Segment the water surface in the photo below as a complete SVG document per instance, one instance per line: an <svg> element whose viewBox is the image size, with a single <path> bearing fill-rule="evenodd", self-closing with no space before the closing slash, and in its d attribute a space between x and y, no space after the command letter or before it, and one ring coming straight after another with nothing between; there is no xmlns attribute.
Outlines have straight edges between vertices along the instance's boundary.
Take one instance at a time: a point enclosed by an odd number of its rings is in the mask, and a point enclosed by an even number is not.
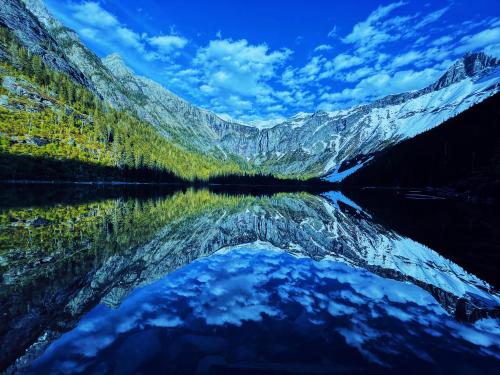
<svg viewBox="0 0 500 375"><path fill-rule="evenodd" d="M497 265L499 244L495 232L488 230L491 220L486 211L469 210L452 202L434 203L396 199L355 192L240 194L236 191L180 190L172 189L156 191L86 187L41 189L7 188L0 218L0 261L2 277L0 288L0 324L1 370L36 374L111 373L130 374L143 373L253 373L273 374L294 373L419 372L494 373L500 364L499 297L491 264ZM469 214L470 226L456 218L445 221L440 232L449 237L445 247L427 227L453 208ZM453 236L462 245L464 236L482 242L480 262L474 255L474 243L453 253ZM411 225L403 219L391 224L390 216L411 218Z"/></svg>

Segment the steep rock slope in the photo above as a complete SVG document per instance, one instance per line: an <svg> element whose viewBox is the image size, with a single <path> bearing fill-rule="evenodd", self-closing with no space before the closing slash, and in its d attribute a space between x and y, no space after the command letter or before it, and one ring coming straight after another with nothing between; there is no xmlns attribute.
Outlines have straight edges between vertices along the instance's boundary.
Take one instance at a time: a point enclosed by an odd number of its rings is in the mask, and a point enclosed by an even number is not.
<svg viewBox="0 0 500 375"><path fill-rule="evenodd" d="M39 55L46 64L56 70L66 73L77 82L86 86L92 89L92 84L85 77L70 61L62 48L34 15L26 9L22 2L15 0L2 0L0 15L0 25L8 28L12 30L20 41L31 53ZM0 45L0 59L3 55L2 48ZM58 22L57 27L63 27ZM54 22L51 18L50 22Z"/></svg>
<svg viewBox="0 0 500 375"><path fill-rule="evenodd" d="M187 139L207 151L211 147L221 150L227 155L238 155L265 172L298 178L325 176L332 181L339 180L342 175L337 172L342 163L375 153L433 128L499 91L500 78L500 62L482 53L466 55L458 61L434 84L417 91L384 97L370 104L333 112L320 111L312 114L298 114L287 121L268 129L259 129L225 121L210 112L191 105L150 80L135 76L116 55L105 60L106 64L122 83L147 97L146 111L164 119L173 114L169 124L177 124L178 140Z"/></svg>
<svg viewBox="0 0 500 375"><path fill-rule="evenodd" d="M128 96L123 105L129 102L141 117L155 124L169 136L175 137L177 141L187 146L195 147L206 152L214 152L226 156L218 135L217 130L223 128L233 132L244 138L246 133L254 131L251 127L225 121L213 113L195 106L172 93L156 82L144 77L138 76L129 68L125 64L121 57L115 53L102 60L104 65L114 76L117 81L127 90ZM238 150L232 150L235 155L239 154ZM135 102L134 98L139 98Z"/></svg>
<svg viewBox="0 0 500 375"><path fill-rule="evenodd" d="M193 148L222 157L229 157L219 146L217 135L214 131L213 127L236 127L239 133L244 133L248 127L237 124L229 123L221 119L213 113L194 106L170 92L157 83L146 78L137 76L126 66L118 55L111 55L102 60L82 44L79 38L75 32L63 26L60 22L50 15L41 0L22 0L26 6L43 24L53 39L63 47L70 62L79 69L90 82L100 96L116 108L121 109L132 110L142 119L151 123L165 136L174 139L188 148Z"/></svg>

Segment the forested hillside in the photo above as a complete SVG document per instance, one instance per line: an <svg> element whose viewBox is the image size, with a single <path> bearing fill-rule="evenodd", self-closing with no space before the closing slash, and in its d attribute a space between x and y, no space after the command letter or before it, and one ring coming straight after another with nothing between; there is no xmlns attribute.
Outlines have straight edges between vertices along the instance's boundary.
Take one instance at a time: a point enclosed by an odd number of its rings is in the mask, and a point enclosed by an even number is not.
<svg viewBox="0 0 500 375"><path fill-rule="evenodd" d="M49 69L37 55L31 54L20 45L11 31L0 27L0 75L1 79L0 94L0 179L57 179L61 180L108 179L160 180L164 181L206 179L214 175L241 174L253 174L251 168L240 161L220 161L173 144L163 137L148 123L137 118L134 114L115 110L86 88L72 81L67 75Z"/></svg>

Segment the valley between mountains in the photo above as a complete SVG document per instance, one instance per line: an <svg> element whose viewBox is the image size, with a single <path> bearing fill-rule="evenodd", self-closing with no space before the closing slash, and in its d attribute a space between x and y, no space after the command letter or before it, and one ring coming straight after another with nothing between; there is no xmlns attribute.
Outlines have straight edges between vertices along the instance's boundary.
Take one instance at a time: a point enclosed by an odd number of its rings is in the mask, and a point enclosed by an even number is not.
<svg viewBox="0 0 500 375"><path fill-rule="evenodd" d="M378 158L380 153L417 136L425 137L428 132L498 93L500 86L500 61L483 53L468 53L452 65L438 81L419 90L387 96L370 103L332 112L300 113L270 128L259 129L248 125L224 120L210 111L196 107L150 79L136 75L116 53L102 59L83 45L76 33L51 16L40 0L3 0L0 12L0 72L2 80L0 91L0 150L2 157L0 172L2 179L53 180L123 180L180 181L207 180L223 176L243 176L268 175L281 179L340 181ZM484 163L498 163L498 155L493 151Z"/></svg>

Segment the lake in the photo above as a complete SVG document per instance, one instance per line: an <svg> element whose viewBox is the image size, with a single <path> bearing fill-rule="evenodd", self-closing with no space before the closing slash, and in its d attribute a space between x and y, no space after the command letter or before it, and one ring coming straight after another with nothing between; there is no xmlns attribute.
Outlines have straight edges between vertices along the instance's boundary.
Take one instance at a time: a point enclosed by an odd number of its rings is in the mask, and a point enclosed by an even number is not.
<svg viewBox="0 0 500 375"><path fill-rule="evenodd" d="M500 301L497 270L500 246L498 208L443 200L423 191L364 190L312 192L304 191L251 191L221 186L210 189L157 186L115 186L3 185L0 194L0 264L2 276L0 287L0 372L34 374L161 374L300 374L377 373L496 373L500 365Z"/></svg>

